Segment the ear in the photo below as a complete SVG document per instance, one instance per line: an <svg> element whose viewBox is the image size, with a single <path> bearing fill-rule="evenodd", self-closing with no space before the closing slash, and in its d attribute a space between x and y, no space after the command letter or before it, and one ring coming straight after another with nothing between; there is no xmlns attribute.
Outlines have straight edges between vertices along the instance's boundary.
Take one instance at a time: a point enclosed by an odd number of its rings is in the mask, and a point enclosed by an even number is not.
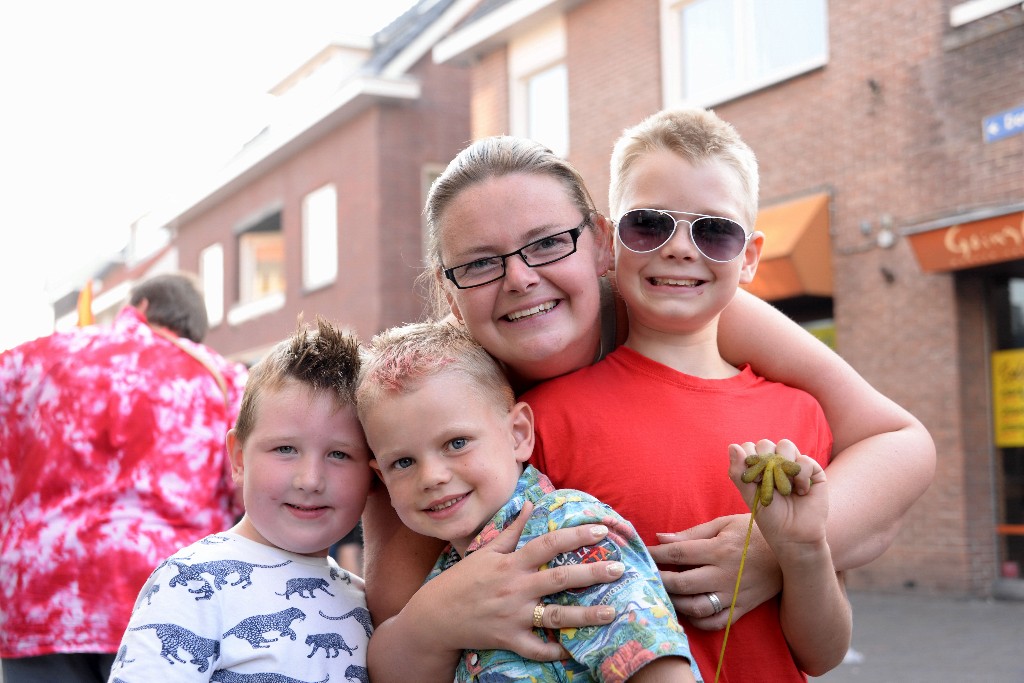
<svg viewBox="0 0 1024 683"><path fill-rule="evenodd" d="M594 232L597 249L595 265L598 275L606 273L610 269L614 268L614 228L612 221L599 212L595 212L593 221L594 225Z"/></svg>
<svg viewBox="0 0 1024 683"><path fill-rule="evenodd" d="M748 241L741 258L741 267L739 281L740 284L749 284L753 279L759 262L764 240L764 233L755 230Z"/></svg>
<svg viewBox="0 0 1024 683"><path fill-rule="evenodd" d="M231 468L232 480L238 486L242 486L244 479L244 460L242 450L242 444L238 438L234 429L232 429L227 432L226 442Z"/></svg>
<svg viewBox="0 0 1024 683"><path fill-rule="evenodd" d="M368 462L370 467L376 474L378 479L382 482L385 481L379 465L376 459L372 459Z"/></svg>
<svg viewBox="0 0 1024 683"><path fill-rule="evenodd" d="M531 406L524 402L517 402L510 411L509 417L516 459L520 463L526 462L532 454L535 440L534 431L534 419Z"/></svg>
<svg viewBox="0 0 1024 683"><path fill-rule="evenodd" d="M465 324L458 306L456 299L452 290L454 284L449 281L439 269L435 276L438 281L437 285L444 293L445 298L453 315L460 323Z"/></svg>

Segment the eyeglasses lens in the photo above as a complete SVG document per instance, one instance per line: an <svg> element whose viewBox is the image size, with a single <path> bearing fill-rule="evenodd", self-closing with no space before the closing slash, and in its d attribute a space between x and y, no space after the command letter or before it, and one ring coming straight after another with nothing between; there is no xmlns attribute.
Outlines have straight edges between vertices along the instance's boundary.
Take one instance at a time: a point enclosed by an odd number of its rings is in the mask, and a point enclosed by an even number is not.
<svg viewBox="0 0 1024 683"><path fill-rule="evenodd" d="M623 215L618 224L618 232L620 240L629 249L639 253L651 252L660 248L670 240L676 228L676 220L668 213L647 209L631 210ZM729 219L718 217L699 217L692 222L691 233L695 245L702 254L711 260L723 262L730 261L740 254L746 241L746 233L739 224Z"/></svg>
<svg viewBox="0 0 1024 683"><path fill-rule="evenodd" d="M702 217L694 221L691 230L695 244L700 251L711 260L726 262L730 261L740 254L746 241L746 235L741 226L732 220L716 217Z"/></svg>
<svg viewBox="0 0 1024 683"><path fill-rule="evenodd" d="M620 239L625 246L634 251L642 253L656 250L667 242L675 231L675 221L670 215L657 211L640 209L630 211L623 215L618 224L618 230Z"/></svg>

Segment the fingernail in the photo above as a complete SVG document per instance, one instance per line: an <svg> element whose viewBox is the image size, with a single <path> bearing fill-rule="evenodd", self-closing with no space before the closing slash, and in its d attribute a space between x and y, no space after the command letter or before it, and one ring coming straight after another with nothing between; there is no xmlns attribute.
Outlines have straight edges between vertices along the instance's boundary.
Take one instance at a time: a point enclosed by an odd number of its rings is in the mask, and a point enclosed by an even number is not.
<svg viewBox="0 0 1024 683"><path fill-rule="evenodd" d="M604 525L596 525L591 528L591 533L596 537L604 537L608 532L608 527Z"/></svg>
<svg viewBox="0 0 1024 683"><path fill-rule="evenodd" d="M598 618L602 620L609 621L613 619L615 615L614 609L606 606L598 609Z"/></svg>
<svg viewBox="0 0 1024 683"><path fill-rule="evenodd" d="M623 563L619 562L612 562L608 567L608 571L610 575L616 577L621 576L624 572L625 567Z"/></svg>

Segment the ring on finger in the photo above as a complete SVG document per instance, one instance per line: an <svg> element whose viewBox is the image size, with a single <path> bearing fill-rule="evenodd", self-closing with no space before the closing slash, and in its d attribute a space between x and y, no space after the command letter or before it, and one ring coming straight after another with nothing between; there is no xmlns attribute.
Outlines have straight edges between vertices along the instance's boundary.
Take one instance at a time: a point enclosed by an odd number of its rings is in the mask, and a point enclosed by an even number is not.
<svg viewBox="0 0 1024 683"><path fill-rule="evenodd" d="M713 591L705 594L709 600L711 602L714 614L717 614L723 610L723 606L717 595Z"/></svg>
<svg viewBox="0 0 1024 683"><path fill-rule="evenodd" d="M540 603L534 607L533 614L533 626L536 628L543 628L543 617L546 605L544 603Z"/></svg>

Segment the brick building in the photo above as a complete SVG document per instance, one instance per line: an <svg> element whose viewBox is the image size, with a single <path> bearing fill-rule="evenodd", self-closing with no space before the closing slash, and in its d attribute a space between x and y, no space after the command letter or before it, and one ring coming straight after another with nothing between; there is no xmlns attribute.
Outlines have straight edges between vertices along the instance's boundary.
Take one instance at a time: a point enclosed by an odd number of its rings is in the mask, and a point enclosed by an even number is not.
<svg viewBox="0 0 1024 683"><path fill-rule="evenodd" d="M320 314L366 337L386 327L422 317L424 302L413 292L422 259L422 208L431 179L469 139L468 74L465 69L433 63L428 50L452 20L450 0L420 4L369 39L333 43L312 57L273 90L279 102L274 119L215 176L165 216L150 216L147 221L171 233L175 267L200 274L212 320L207 343L226 355L252 363L294 328L300 312L308 323Z"/></svg>
<svg viewBox="0 0 1024 683"><path fill-rule="evenodd" d="M709 106L735 125L760 157L762 176L760 228L767 234L765 258L752 288L798 320L817 327L870 382L919 417L931 431L939 450L936 481L911 513L893 547L877 561L850 574L851 586L887 590L916 587L921 591L981 595L1020 591L1016 577L1024 557L1024 453L1013 432L1013 414L1023 395L1018 378L1010 378L999 402L993 402L990 379L996 351L1023 346L1021 314L1024 266L1024 133L1024 72L1024 12L1020 3L995 0L910 2L798 0L776 3L741 0L548 0L485 1L434 48L435 61L470 67L473 137L507 132L535 136L562 150L583 173L600 207L606 208L610 146L621 130L660 108L685 103ZM565 117L563 125L532 130L534 108ZM983 136L982 121L1002 112L1000 140ZM997 443L992 419L999 414L1009 421L1004 445Z"/></svg>
<svg viewBox="0 0 1024 683"><path fill-rule="evenodd" d="M738 128L760 158L762 185L758 227L768 238L753 290L825 339L876 387L920 417L939 448L936 481L911 512L891 549L875 562L848 574L851 587L985 596L1021 594L1024 537L1024 360L1012 349L1024 348L1024 11L1019 0L859 0L700 0L423 0L366 45L332 45L279 86L293 102L290 112L253 141L218 178L160 224L172 232L172 252L159 262L202 273L215 322L208 341L226 354L251 361L294 326L298 311L339 320L365 337L390 325L420 317L424 305L413 284L421 265L421 211L429 181L469 139L500 133L533 136L565 155L581 170L601 210L607 210L608 160L612 143L622 129L665 106L687 103L711 107Z"/></svg>

